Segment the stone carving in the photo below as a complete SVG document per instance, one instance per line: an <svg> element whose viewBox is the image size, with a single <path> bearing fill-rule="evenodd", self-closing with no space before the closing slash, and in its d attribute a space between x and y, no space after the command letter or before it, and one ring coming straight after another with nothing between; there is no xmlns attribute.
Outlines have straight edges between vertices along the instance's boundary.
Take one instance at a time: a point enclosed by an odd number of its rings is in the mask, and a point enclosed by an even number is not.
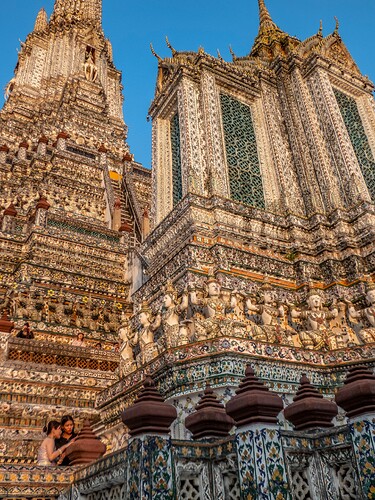
<svg viewBox="0 0 375 500"><path fill-rule="evenodd" d="M94 55L92 47L88 47L86 51L84 67L84 71L86 79L89 81L94 82L97 80L98 74L98 70L95 64L94 59Z"/></svg>
<svg viewBox="0 0 375 500"><path fill-rule="evenodd" d="M192 290L190 293L190 297L191 303L202 307L204 319L195 318L195 332L197 340L201 340L207 338L213 338L220 335L220 327L222 326L222 322L226 319L226 314L230 309L224 300L221 294L221 286L217 279L213 275L207 280L206 287L206 293L207 297L201 299L197 297L196 291Z"/></svg>
<svg viewBox="0 0 375 500"><path fill-rule="evenodd" d="M144 302L138 314L138 318L140 325L140 329L136 333L134 339L135 344L139 343L140 351L140 359L142 364L148 363L148 362L158 355L158 352L156 344L154 340L154 336L155 326L151 323L152 319L152 311L148 306L146 302Z"/></svg>
<svg viewBox="0 0 375 500"><path fill-rule="evenodd" d="M120 369L122 375L126 375L130 373L136 369L136 364L133 349L135 343L131 342L130 335L129 321L126 319L124 319L118 332L119 337L122 341L120 349L120 354L121 358Z"/></svg>
<svg viewBox="0 0 375 500"><path fill-rule="evenodd" d="M169 280L164 290L163 305L153 324L154 329L162 327L165 343L167 348L174 347L179 345L181 330L184 339L186 335L184 329L179 326L181 316L188 306L188 295L185 291L180 302L178 299L177 291Z"/></svg>
<svg viewBox="0 0 375 500"><path fill-rule="evenodd" d="M260 329L255 329L253 336L259 340L261 340L274 343L274 342L292 345L294 344L291 332L286 329L285 314L285 310L284 306L275 302L275 293L270 284L266 282L260 288L260 304L253 304L250 296L245 303L248 311L254 312L260 315L262 324Z"/></svg>
<svg viewBox="0 0 375 500"><path fill-rule="evenodd" d="M338 315L338 309L335 308L330 311L323 308L321 292L316 289L311 289L308 294L307 299L307 308L303 311L297 311L292 304L291 314L292 318L301 318L304 322L304 327L303 331L299 333L299 336L302 346L308 349L336 349L345 345L342 337L330 329L330 320L335 319ZM341 304L341 307L346 305Z"/></svg>
<svg viewBox="0 0 375 500"><path fill-rule="evenodd" d="M366 290L366 294L365 298L367 302L368 306L364 308L357 311L351 302L348 303L348 310L349 318L355 321L361 321L361 328L358 333L359 339L364 343L370 343L375 342L375 283L367 284Z"/></svg>

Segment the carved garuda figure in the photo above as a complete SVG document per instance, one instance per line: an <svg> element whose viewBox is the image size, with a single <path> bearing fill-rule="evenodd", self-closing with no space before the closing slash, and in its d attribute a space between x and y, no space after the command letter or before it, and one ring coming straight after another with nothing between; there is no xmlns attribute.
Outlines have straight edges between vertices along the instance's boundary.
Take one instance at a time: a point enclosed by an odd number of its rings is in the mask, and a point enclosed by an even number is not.
<svg viewBox="0 0 375 500"><path fill-rule="evenodd" d="M285 328L285 310L283 305L275 303L275 292L269 283L265 283L260 287L259 294L260 299L258 304L253 304L251 298L247 298L246 305L247 310L260 315L262 325L260 329L254 330L253 335L254 339L274 343L278 343L290 345L294 345L292 333Z"/></svg>
<svg viewBox="0 0 375 500"><path fill-rule="evenodd" d="M345 342L340 334L334 332L330 327L330 321L334 319L338 316L338 312L337 308L329 310L323 307L321 292L316 289L311 289L307 296L307 308L303 311L297 311L292 305L291 318L301 318L304 322L304 330L299 333L300 340L303 347L316 350L321 349L334 349L345 346Z"/></svg>

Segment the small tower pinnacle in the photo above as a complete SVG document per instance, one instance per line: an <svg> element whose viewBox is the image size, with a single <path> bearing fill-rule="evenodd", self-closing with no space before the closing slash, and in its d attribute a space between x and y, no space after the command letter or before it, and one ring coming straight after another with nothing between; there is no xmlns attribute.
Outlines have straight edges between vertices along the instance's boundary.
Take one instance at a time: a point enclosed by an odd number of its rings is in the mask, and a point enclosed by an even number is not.
<svg viewBox="0 0 375 500"><path fill-rule="evenodd" d="M48 21L47 14L44 8L42 8L38 13L35 23L34 30L35 32L39 32L44 30L47 26L48 25Z"/></svg>

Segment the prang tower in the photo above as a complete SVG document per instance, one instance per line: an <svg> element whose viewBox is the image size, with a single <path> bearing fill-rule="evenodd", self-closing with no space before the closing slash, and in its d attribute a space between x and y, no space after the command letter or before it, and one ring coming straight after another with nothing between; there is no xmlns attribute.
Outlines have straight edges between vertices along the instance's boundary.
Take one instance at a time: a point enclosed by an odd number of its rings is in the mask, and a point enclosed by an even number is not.
<svg viewBox="0 0 375 500"><path fill-rule="evenodd" d="M149 113L153 121L153 229L140 248L146 280L133 296L137 309L126 333L128 343L122 361L122 379L97 397L103 426L114 433L121 431L121 411L133 401L143 378L151 373L161 393L177 408L173 429L177 498L191 498L191 491L199 490L200 498L218 497L217 484L234 471L245 484L248 473L256 493L262 488L255 468L251 473L228 463L207 462L182 440L192 439L184 425L208 382L224 402L230 400L249 362L271 389L282 395L284 404L290 405L302 374L306 373L314 385L331 400L350 366L360 362L374 367L375 325L375 116L372 83L361 73L340 36L338 23L331 34L323 35L322 29L303 42L281 30L273 21L263 0L259 0L260 29L248 54L242 57L232 54L232 62L207 54L202 47L196 52L178 51L167 41L171 56L163 58L154 52L159 62L155 94ZM321 454L317 464L312 464L307 449L302 453L286 444L289 479L295 498L309 498L300 492L306 477L315 478L326 457ZM346 459L330 441L335 450L330 458L330 471L320 482L308 479L307 491L321 499L329 488L327 477L338 473L347 478L354 498L360 486L350 460L351 445L345 445ZM244 485L239 495L232 498L259 498ZM279 428L290 432L291 428L280 415ZM332 497L343 495L342 477ZM264 498L290 498L289 494L271 495L265 492ZM273 476L266 459L261 468ZM346 419L341 411L337 425Z"/></svg>
<svg viewBox="0 0 375 500"><path fill-rule="evenodd" d="M2 214L0 225L0 300L3 317L1 393L8 405L0 424L5 449L4 460L25 461L34 456L44 423L59 407L56 416L72 413L80 422L85 416L94 415L95 393L115 379L120 354L113 352L121 320L132 310L129 301L130 277L127 264L129 256L142 238L142 230L147 229L150 182L150 172L134 161L126 142L127 129L123 119L121 74L113 63L111 44L102 32L102 0L56 0L50 20L43 8L38 14L34 29L21 46L14 75L6 89L6 102L0 113L0 206ZM27 320L34 333L35 340L23 340L7 334L13 321L17 332ZM85 336L85 348L70 345L80 332ZM22 438L26 444L21 446L19 429L26 430Z"/></svg>

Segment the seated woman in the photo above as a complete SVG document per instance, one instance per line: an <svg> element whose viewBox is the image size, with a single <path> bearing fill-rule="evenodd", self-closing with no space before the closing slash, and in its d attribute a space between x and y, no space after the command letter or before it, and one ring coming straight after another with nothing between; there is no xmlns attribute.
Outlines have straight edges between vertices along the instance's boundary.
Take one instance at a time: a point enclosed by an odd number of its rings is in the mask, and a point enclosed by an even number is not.
<svg viewBox="0 0 375 500"><path fill-rule="evenodd" d="M30 331L30 327L28 322L26 322L23 327L18 333L18 334L15 336L19 338L30 339L34 339L34 335L32 331L31 329Z"/></svg>
<svg viewBox="0 0 375 500"><path fill-rule="evenodd" d="M68 447L72 444L73 440L56 450L55 444L55 440L61 437L62 430L61 429L60 422L54 421L50 421L47 426L45 426L43 430L47 435L47 436L42 443L38 451L37 465L46 466L53 466L58 465L56 461L65 451Z"/></svg>
<svg viewBox="0 0 375 500"><path fill-rule="evenodd" d="M59 449L71 442L77 435L74 429L74 422L73 418L69 415L64 415L61 420L61 429L62 433L60 437L55 440L56 449ZM63 456L63 460L61 462L59 461L58 465L67 466L69 465L70 461L67 457Z"/></svg>
<svg viewBox="0 0 375 500"><path fill-rule="evenodd" d="M71 343L71 345L76 346L85 347L86 345L85 341L84 340L84 334L80 332L79 334L78 332L76 339L73 339Z"/></svg>

